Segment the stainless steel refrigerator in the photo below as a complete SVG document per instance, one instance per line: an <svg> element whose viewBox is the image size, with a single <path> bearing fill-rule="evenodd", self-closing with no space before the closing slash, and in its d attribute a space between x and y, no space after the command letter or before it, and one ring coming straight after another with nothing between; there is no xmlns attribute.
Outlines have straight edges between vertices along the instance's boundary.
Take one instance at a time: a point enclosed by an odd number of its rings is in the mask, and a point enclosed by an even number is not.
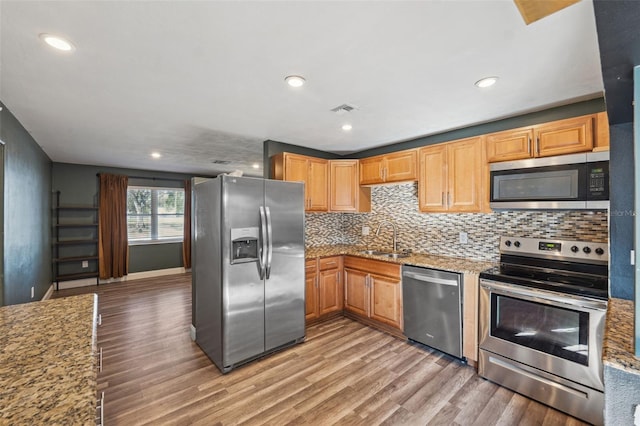
<svg viewBox="0 0 640 426"><path fill-rule="evenodd" d="M305 336L304 225L304 187L302 183L287 182L225 175L214 179L194 180L194 231L192 261L194 293L193 307L195 314L196 342L223 373L272 351L303 341Z"/></svg>

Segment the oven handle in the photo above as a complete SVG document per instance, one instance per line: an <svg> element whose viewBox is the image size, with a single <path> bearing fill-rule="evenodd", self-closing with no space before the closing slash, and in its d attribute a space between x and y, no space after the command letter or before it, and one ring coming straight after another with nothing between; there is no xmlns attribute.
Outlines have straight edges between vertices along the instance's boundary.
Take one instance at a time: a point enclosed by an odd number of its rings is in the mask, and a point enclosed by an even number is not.
<svg viewBox="0 0 640 426"><path fill-rule="evenodd" d="M480 279L480 286L490 291L496 292L524 299L536 300L550 302L557 304L571 306L586 309L606 311L607 307L607 302L603 301L588 300L582 298L578 299L570 295L555 294L551 292L534 289L525 287L508 285L484 279Z"/></svg>

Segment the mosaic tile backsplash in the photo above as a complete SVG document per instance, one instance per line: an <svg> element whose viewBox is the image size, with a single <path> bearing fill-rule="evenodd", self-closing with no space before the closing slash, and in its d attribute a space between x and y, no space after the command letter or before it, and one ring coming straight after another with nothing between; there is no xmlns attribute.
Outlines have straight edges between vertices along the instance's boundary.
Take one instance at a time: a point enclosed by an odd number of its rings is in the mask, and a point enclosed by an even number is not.
<svg viewBox="0 0 640 426"><path fill-rule="evenodd" d="M392 227L384 225L379 236L374 235L378 225L385 219L398 226L398 249L409 248L417 252L438 255L463 257L478 260L498 261L499 236L511 236L565 239L587 241L608 242L608 217L606 211L587 211L583 210L563 211L506 211L487 213L420 213L418 209L417 183L406 183L397 185L372 187L372 213L353 214L349 213L307 213L306 218L306 246L316 246L338 244L351 244L392 249ZM462 245L459 240L459 232L467 232L468 243ZM369 236L362 236L362 226L369 226L370 232Z"/></svg>

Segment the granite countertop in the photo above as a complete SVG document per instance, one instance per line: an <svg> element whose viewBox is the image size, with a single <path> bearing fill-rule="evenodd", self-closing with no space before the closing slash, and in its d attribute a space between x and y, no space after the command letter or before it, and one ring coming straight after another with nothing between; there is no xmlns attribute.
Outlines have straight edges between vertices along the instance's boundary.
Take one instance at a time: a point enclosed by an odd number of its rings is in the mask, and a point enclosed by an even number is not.
<svg viewBox="0 0 640 426"><path fill-rule="evenodd" d="M497 263L485 261L478 261L454 257L433 255L417 253L412 253L409 257L395 259L379 255L368 255L361 252L369 247L346 245L333 245L329 246L325 246L307 247L305 257L309 259L317 257L323 257L341 255L351 255L399 264L439 269L453 272L464 273L471 273L476 274L495 266Z"/></svg>
<svg viewBox="0 0 640 426"><path fill-rule="evenodd" d="M613 298L609 300L605 328L605 333L603 345L603 363L607 365L634 373L640 374L640 359L634 355L634 302L629 300Z"/></svg>
<svg viewBox="0 0 640 426"><path fill-rule="evenodd" d="M96 391L97 369L96 346L97 294L85 295L0 307L0 425L29 424L59 425L63 424L96 425Z"/></svg>

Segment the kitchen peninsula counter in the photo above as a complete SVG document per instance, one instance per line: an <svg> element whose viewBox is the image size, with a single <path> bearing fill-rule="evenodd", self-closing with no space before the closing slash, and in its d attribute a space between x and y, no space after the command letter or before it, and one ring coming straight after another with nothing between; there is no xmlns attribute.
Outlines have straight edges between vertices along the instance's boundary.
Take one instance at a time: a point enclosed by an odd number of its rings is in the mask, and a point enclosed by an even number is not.
<svg viewBox="0 0 640 426"><path fill-rule="evenodd" d="M612 298L608 301L608 306L603 347L603 358L604 364L636 374L640 375L640 359L634 355L634 301Z"/></svg>
<svg viewBox="0 0 640 426"><path fill-rule="evenodd" d="M0 307L0 425L27 424L59 424L96 425L96 388L97 374L96 341L97 295L85 295Z"/></svg>
<svg viewBox="0 0 640 426"><path fill-rule="evenodd" d="M349 255L378 260L404 265L404 264L414 266L439 269L454 272L469 274L477 274L496 265L494 262L470 260L463 258L416 253L413 253L406 257L394 259L381 255L371 255L361 252L368 247L348 245L331 245L329 246L323 246L307 247L305 255L307 259L312 259L318 257L323 257L345 255Z"/></svg>

